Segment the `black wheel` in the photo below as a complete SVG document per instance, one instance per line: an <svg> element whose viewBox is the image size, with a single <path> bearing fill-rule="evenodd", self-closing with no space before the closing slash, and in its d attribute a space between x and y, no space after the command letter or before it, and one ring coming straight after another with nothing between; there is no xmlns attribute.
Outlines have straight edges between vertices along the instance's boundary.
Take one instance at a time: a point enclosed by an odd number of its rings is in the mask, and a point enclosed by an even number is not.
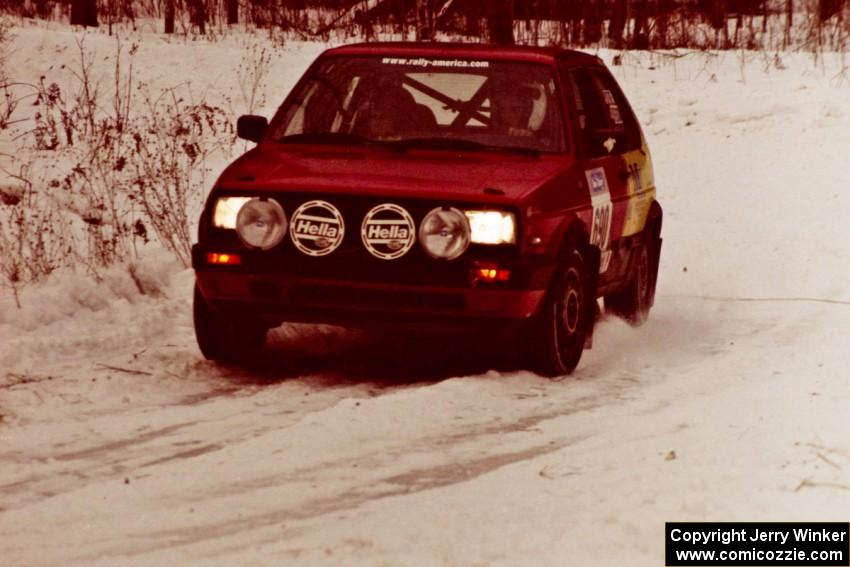
<svg viewBox="0 0 850 567"><path fill-rule="evenodd" d="M625 319L631 326L640 326L646 322L653 304L655 291L654 280L655 276L653 267L657 265L655 258L657 247L653 238L641 246L637 251L629 283L622 291L604 296L605 311Z"/></svg>
<svg viewBox="0 0 850 567"><path fill-rule="evenodd" d="M579 251L574 250L561 267L537 320L530 351L533 358L530 362L534 369L546 376L557 376L569 374L575 369L582 355L588 333L592 331L595 309L595 299L588 284L588 275L585 262Z"/></svg>
<svg viewBox="0 0 850 567"><path fill-rule="evenodd" d="M194 325L197 342L202 353L206 359L222 362L237 363L247 359L261 348L265 339L267 328L252 318L240 318L217 312L209 306L196 285L194 292L193 311Z"/></svg>

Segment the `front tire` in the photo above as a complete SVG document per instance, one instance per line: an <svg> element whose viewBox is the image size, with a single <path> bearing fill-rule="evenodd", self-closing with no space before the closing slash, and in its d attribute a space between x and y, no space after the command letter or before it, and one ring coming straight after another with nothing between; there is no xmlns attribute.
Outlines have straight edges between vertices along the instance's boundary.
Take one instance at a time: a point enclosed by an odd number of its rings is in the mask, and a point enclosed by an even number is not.
<svg viewBox="0 0 850 567"><path fill-rule="evenodd" d="M570 374L578 364L583 352L586 338L592 329L595 310L595 298L592 293L585 261L579 250L573 250L560 269L550 293L544 303L537 322L537 328L533 336L531 365L542 375L552 377Z"/></svg>
<svg viewBox="0 0 850 567"><path fill-rule="evenodd" d="M193 313L194 325L197 342L202 354L206 359L220 362L237 363L247 360L261 348L265 340L267 328L252 318L242 318L215 311L207 302L196 285L194 290Z"/></svg>

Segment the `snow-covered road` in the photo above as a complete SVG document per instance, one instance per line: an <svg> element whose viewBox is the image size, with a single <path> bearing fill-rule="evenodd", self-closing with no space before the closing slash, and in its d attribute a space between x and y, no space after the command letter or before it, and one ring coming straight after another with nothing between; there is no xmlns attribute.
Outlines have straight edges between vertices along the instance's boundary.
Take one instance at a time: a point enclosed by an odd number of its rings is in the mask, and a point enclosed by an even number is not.
<svg viewBox="0 0 850 567"><path fill-rule="evenodd" d="M645 328L637 332L612 319L601 324L597 344L575 377L553 382L524 373L488 373L462 378L421 380L415 367L428 359L417 346L395 352L407 364L394 369L379 360L387 351L364 337L321 332L322 352L298 355L294 369L286 366L292 342L272 346L269 362L279 357L280 368L264 367L253 372L219 369L197 359L186 315L177 316L172 333L148 339L146 352L94 355L71 366L48 367L30 383L4 387L0 396L4 410L0 481L0 532L5 557L14 565L243 563L354 564L552 564L575 559L594 564L657 564L665 519L843 519L850 502L846 362L837 346L850 338L847 311L825 304L740 303L692 298L666 298Z"/></svg>
<svg viewBox="0 0 850 567"><path fill-rule="evenodd" d="M606 317L574 376L552 382L526 372L490 370L487 352L469 355L456 341L428 342L310 326L287 326L275 331L262 361L253 369L221 368L202 360L193 341L190 311L192 276L156 254L139 263L133 281L125 267L112 270L101 284L70 275L26 291L19 311L6 296L0 308L0 560L3 565L557 565L662 565L664 521L848 520L850 505L850 287L850 190L850 85L802 57L788 57L785 70L767 69L757 57L744 65L733 54L699 61L631 62L617 70L650 138L665 220L659 296L650 321L638 330Z"/></svg>

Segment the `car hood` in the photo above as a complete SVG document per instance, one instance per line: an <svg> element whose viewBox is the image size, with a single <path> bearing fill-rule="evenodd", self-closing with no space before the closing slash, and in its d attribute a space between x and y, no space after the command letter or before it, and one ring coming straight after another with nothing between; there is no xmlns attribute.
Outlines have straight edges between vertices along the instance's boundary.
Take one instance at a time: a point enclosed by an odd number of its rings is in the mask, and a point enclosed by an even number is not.
<svg viewBox="0 0 850 567"><path fill-rule="evenodd" d="M354 148L348 149L263 145L244 155L228 167L219 179L219 186L226 190L265 191L300 191L464 200L517 201L568 168L569 159L562 155L527 156L505 152L464 152L412 150L404 153L381 148Z"/></svg>

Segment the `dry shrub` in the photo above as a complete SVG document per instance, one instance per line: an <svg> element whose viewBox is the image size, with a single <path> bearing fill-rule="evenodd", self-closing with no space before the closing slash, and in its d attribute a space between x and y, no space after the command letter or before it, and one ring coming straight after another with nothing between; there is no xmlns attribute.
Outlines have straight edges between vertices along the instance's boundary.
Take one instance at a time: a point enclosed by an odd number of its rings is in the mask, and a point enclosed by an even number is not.
<svg viewBox="0 0 850 567"><path fill-rule="evenodd" d="M11 289L17 303L20 289L25 285L42 279L56 270L67 265L76 247L60 209L43 191L36 190L29 178L29 171L25 165L16 173L7 173L7 179L0 187L0 270L3 276L3 283Z"/></svg>
<svg viewBox="0 0 850 567"><path fill-rule="evenodd" d="M235 141L231 116L220 108L193 101L188 84L155 93L133 79L133 59L138 46L116 44L115 66L103 81L93 76L93 55L86 49L84 39L78 40L79 58L74 68L58 70L59 76L42 76L38 84L29 86L35 97L33 127L28 133L30 146L18 152L19 187L0 194L15 202L0 207L0 262L6 281L14 287L41 279L62 265L82 265L96 277L100 269L136 257L140 246L155 238L187 267L190 262L191 237L188 213L201 203L209 170L206 160L217 151L229 151Z"/></svg>
<svg viewBox="0 0 850 567"><path fill-rule="evenodd" d="M145 98L146 111L143 116L132 123L128 131L133 151L128 160L131 171L126 189L129 198L139 205L146 221L154 230L160 242L188 267L191 260L191 239L188 214L189 204L200 202L206 189L207 159L235 139L231 118L223 109L181 97L177 89L170 89L155 99Z"/></svg>
<svg viewBox="0 0 850 567"><path fill-rule="evenodd" d="M265 94L261 87L266 80L271 69L272 53L268 48L257 44L253 44L245 48L242 59L237 69L237 78L242 98L243 107L247 114L253 114L257 106L264 106L266 102Z"/></svg>

